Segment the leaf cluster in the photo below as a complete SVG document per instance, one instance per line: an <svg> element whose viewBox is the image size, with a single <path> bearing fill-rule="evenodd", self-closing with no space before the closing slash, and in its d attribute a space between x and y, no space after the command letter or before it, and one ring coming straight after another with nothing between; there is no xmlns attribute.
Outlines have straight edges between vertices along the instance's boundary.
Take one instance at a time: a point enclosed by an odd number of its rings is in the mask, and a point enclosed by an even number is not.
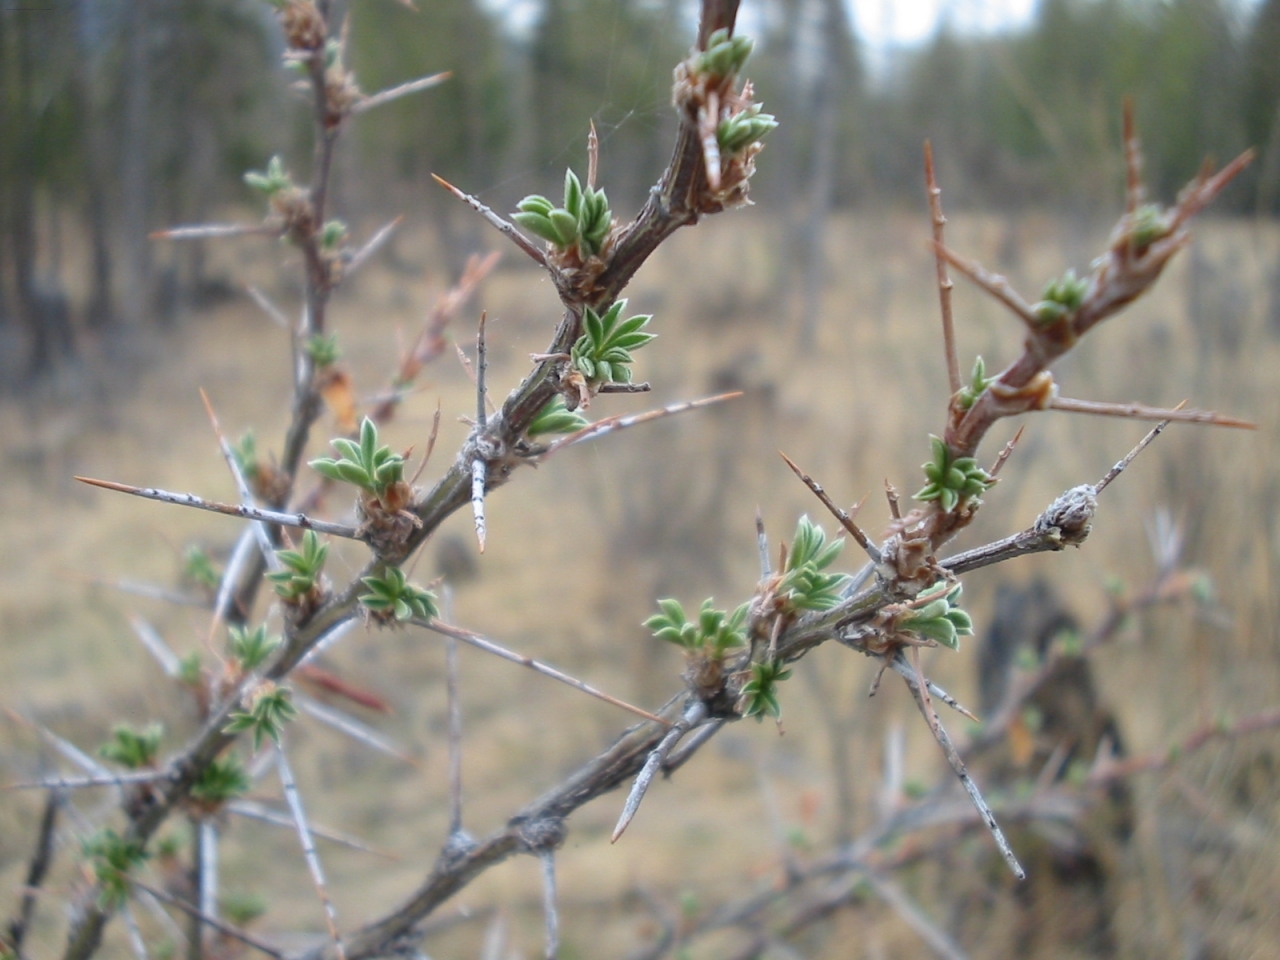
<svg viewBox="0 0 1280 960"><path fill-rule="evenodd" d="M755 43L751 38L741 35L730 37L728 29L722 28L713 32L708 39L705 50L696 56L694 61L695 71L699 74L723 78L739 72L752 52Z"/></svg>
<svg viewBox="0 0 1280 960"><path fill-rule="evenodd" d="M278 745L283 725L297 716L297 709L291 701L289 689L264 680L252 694L248 710L233 712L224 732L230 734L251 731L253 735L254 751L260 749L263 740L268 737Z"/></svg>
<svg viewBox="0 0 1280 960"><path fill-rule="evenodd" d="M346 438L336 438L330 442L342 455L338 459L320 458L310 461L310 466L323 476L331 480L353 484L380 499L384 497L389 487L403 480L404 458L400 455L392 452L388 446L379 444L377 426L366 416L361 425L359 443Z"/></svg>
<svg viewBox="0 0 1280 960"><path fill-rule="evenodd" d="M221 581L221 576L207 552L197 545L192 544L183 554L183 575L194 584L209 590L216 590Z"/></svg>
<svg viewBox="0 0 1280 960"><path fill-rule="evenodd" d="M1089 283L1088 278L1080 278L1076 276L1074 269L1069 268L1062 276L1048 282L1042 292L1042 299L1032 308L1039 322L1051 324L1079 308L1087 291Z"/></svg>
<svg viewBox="0 0 1280 960"><path fill-rule="evenodd" d="M1171 228L1168 215L1158 204L1146 204L1139 207L1132 216L1129 228L1129 238L1134 248L1140 251L1169 234Z"/></svg>
<svg viewBox="0 0 1280 960"><path fill-rule="evenodd" d="M728 651L746 645L746 632L745 627L748 610L748 604L741 605L730 613L714 608L709 597L702 605L696 620L689 621L680 603L672 598L657 601L661 612L648 618L644 624L657 638L673 643L689 652L715 660L722 660Z"/></svg>
<svg viewBox="0 0 1280 960"><path fill-rule="evenodd" d="M957 584L943 596L929 602L899 618L896 623L897 628L940 643L954 650L958 648L960 636L973 636L973 621L969 614L958 606L963 586Z"/></svg>
<svg viewBox="0 0 1280 960"><path fill-rule="evenodd" d="M779 125L774 115L762 113L762 104L753 104L745 109L720 122L716 132L717 141L723 154L735 154L760 140Z"/></svg>
<svg viewBox="0 0 1280 960"><path fill-rule="evenodd" d="M213 806L220 805L248 791L251 785L251 780L238 756L232 752L215 759L200 772L190 791L190 796L196 801Z"/></svg>
<svg viewBox="0 0 1280 960"><path fill-rule="evenodd" d="M968 499L979 496L996 482L972 457L954 458L944 441L936 436L931 436L932 460L922 465L928 482L915 496L916 500L926 501L937 500L944 511L949 512Z"/></svg>
<svg viewBox="0 0 1280 960"><path fill-rule="evenodd" d="M244 178L247 185L269 197L273 196L283 190L293 187L293 183L289 175L285 170L280 155L275 155L270 159L265 172L250 171L245 173Z"/></svg>
<svg viewBox="0 0 1280 960"><path fill-rule="evenodd" d="M751 664L751 677L742 689L738 709L744 718L770 716L776 720L780 718L781 712L778 697L777 684L789 678L792 671L778 661L770 660Z"/></svg>
<svg viewBox="0 0 1280 960"><path fill-rule="evenodd" d="M272 581L277 594L287 602L297 603L310 595L319 588L321 573L327 556L328 546L320 543L318 536L312 529L303 533L301 550L283 549L275 552L283 568L267 573L267 578Z"/></svg>
<svg viewBox="0 0 1280 960"><path fill-rule="evenodd" d="M112 829L104 828L82 842L82 853L90 862L100 888L98 899L99 908L107 912L114 911L126 901L130 890L129 872L146 860L147 854L141 842L124 839Z"/></svg>
<svg viewBox="0 0 1280 960"><path fill-rule="evenodd" d="M334 219L326 222L322 227L320 233L320 243L321 249L331 253L336 252L348 235L347 225L342 220Z"/></svg>
<svg viewBox="0 0 1280 960"><path fill-rule="evenodd" d="M265 625L261 625L251 631L247 626L233 625L229 627L229 651L231 656L239 665L241 670L246 673L253 671L263 663L282 643L282 637L268 634Z"/></svg>
<svg viewBox="0 0 1280 960"><path fill-rule="evenodd" d="M304 347L305 351L318 369L323 369L336 363L341 356L341 352L338 342L338 335L334 333L330 334L317 333L309 337Z"/></svg>
<svg viewBox="0 0 1280 960"><path fill-rule="evenodd" d="M604 190L583 185L570 168L565 175L563 206L557 207L546 197L539 195L527 196L517 204L518 212L511 217L516 223L562 250L567 250L577 245L585 256L593 256L600 253L611 226L613 216Z"/></svg>
<svg viewBox="0 0 1280 960"><path fill-rule="evenodd" d="M542 409L526 429L526 434L531 438L552 434L566 434L573 433L588 425L589 421L576 411L571 411L566 408L563 397L557 393Z"/></svg>
<svg viewBox="0 0 1280 960"><path fill-rule="evenodd" d="M97 749L99 756L132 770L147 768L154 765L164 731L163 724L153 723L140 730L124 723L113 726L110 739Z"/></svg>
<svg viewBox="0 0 1280 960"><path fill-rule="evenodd" d="M957 402L962 410L967 410L971 408L981 394L995 381L996 377L986 377L985 363L982 357L978 355L972 370L969 382L960 389L957 396Z"/></svg>
<svg viewBox="0 0 1280 960"><path fill-rule="evenodd" d="M394 617L396 621L406 621L413 618L428 619L438 616L435 594L410 582L400 568L389 565L381 576L369 576L362 578L362 582L369 588L369 592L359 597L359 602L374 614L387 619Z"/></svg>
<svg viewBox="0 0 1280 960"><path fill-rule="evenodd" d="M811 522L807 515L802 515L798 522L777 593L791 610L827 610L839 603L841 590L849 578L844 574L823 572L836 560L844 545L844 538L839 538L829 543L821 527Z"/></svg>
<svg viewBox="0 0 1280 960"><path fill-rule="evenodd" d="M635 315L624 321L619 319L628 302L624 299L616 302L601 316L588 306L583 310L583 332L571 349L571 364L589 381L595 383L630 383L632 377L630 365L633 361L632 351L640 348L655 338L657 334L645 333L644 329L652 318L652 315Z"/></svg>

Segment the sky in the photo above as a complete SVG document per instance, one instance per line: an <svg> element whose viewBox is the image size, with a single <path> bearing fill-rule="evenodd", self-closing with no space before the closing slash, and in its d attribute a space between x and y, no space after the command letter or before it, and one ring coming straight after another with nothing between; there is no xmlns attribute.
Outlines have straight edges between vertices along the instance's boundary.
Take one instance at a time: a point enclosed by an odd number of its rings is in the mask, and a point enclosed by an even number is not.
<svg viewBox="0 0 1280 960"><path fill-rule="evenodd" d="M1036 0L845 0L851 11L860 38L873 51L920 43L929 38L944 17L949 18L952 25L962 32L987 32L1024 24L1031 19ZM539 12L539 0L482 0L484 6L499 15L514 34L525 34L533 28ZM742 7L739 22L750 31L753 9L749 0Z"/></svg>

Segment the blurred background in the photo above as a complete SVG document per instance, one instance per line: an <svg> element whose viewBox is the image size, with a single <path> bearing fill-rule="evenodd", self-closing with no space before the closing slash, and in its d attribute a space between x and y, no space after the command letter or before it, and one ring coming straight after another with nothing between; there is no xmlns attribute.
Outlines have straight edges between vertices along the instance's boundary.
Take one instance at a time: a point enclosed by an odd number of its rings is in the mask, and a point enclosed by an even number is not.
<svg viewBox="0 0 1280 960"><path fill-rule="evenodd" d="M636 362L651 397L600 398L598 416L738 388L741 400L566 452L492 497L488 552L477 555L468 517L456 517L427 547L416 578L452 584L457 621L651 709L679 688L680 658L639 627L660 595L736 606L756 584L755 506L777 545L816 504L775 456L780 446L845 504L871 493L864 525L881 529L885 478L911 494L947 401L920 155L932 139L953 248L1002 272L1031 300L1047 280L1100 254L1121 204L1120 99L1133 97L1153 198L1170 203L1207 154L1222 162L1253 145L1258 159L1213 207L1154 294L1088 338L1057 372L1065 396L1211 408L1259 422L1256 434L1175 426L1104 495L1092 539L1079 551L1006 565L965 579L979 634L958 653L930 651L925 668L974 705L987 695L980 678L1037 648L1038 620L1094 630L1116 598L1141 594L1168 563L1172 530L1200 599L1129 618L1092 661L1085 721L1134 757L1163 752L1203 728L1280 704L1276 587L1280 337L1280 9L1278 0L1046 0L1042 3L746 0L739 27L758 39L746 72L780 123L759 159L752 206L681 232L642 270L629 295L661 336ZM175 224L257 221L263 210L242 179L279 153L300 182L310 174L310 113L279 63L283 45L270 5L252 0L0 0L0 703L0 751L7 783L57 766L34 721L92 752L116 721L164 720L176 749L195 716L136 641L129 617L144 617L180 654L202 649L208 613L114 590L123 580L198 594L192 547L218 569L239 532L232 521L80 489L74 473L235 498L194 387L204 386L230 435L253 429L261 452L276 449L289 412L288 339L246 295L252 283L293 316L301 294L298 256L269 238L157 243L147 233ZM364 0L346 4L348 60L365 93L447 69L449 83L350 120L339 147L332 204L358 244L394 215L406 220L380 255L336 295L333 320L360 397L374 396L470 254L503 247L489 228L430 182L435 172L502 212L532 191L556 197L567 165L583 174L588 120L600 131L601 181L619 218L632 217L666 161L674 134L669 77L693 39L695 8L673 0ZM1280 738L1273 730L1218 742L1091 804L1067 841L1026 828L1014 840L1042 882L1015 890L983 836L960 835L893 876L969 957L1271 957L1280 953ZM865 698L875 664L823 648L783 688L785 737L769 725L737 724L650 796L623 842L607 843L621 797L598 800L576 817L561 861L565 957L631 956L672 922L692 929L722 903L783 882L788 869L875 825L887 744L903 739L908 794L946 779L945 764L900 684ZM383 701L389 715L335 700L404 745L418 765L383 758L325 728L299 725L290 742L314 819L362 837L394 858L322 845L344 929L382 912L420 879L447 829L443 650L433 636L355 631L325 666ZM628 718L507 664L462 651L468 828L479 835L611 741ZM1037 416L960 549L1024 528L1060 490L1099 478L1144 432L1140 423ZM488 309L492 393L502 397L546 343L560 311L546 279L510 248L449 332L470 351L479 308ZM540 956L537 864L520 860L493 871L459 898L470 913L424 945L433 956ZM238 821L225 829L224 888L267 907L255 930L324 929L291 833ZM873 891L855 890L838 909L787 941L799 957L926 956L917 932ZM474 388L446 353L387 430L394 446L422 448L438 400L446 415L429 483L466 435ZM1021 346L1016 320L962 286L956 299L962 365L1003 366ZM17 899L40 808L35 795L0 793L0 915ZM78 871L72 823L28 955L52 956ZM1019 751L984 774L999 796L1034 792L1044 756ZM689 957L739 956L738 930L693 944ZM330 576L355 573L363 554L335 546ZM110 795L78 796L89 817L109 817ZM998 624L1015 639L982 663ZM157 953L181 949L161 930L147 930ZM280 792L270 775L254 789L268 803ZM106 949L129 955L118 923Z"/></svg>

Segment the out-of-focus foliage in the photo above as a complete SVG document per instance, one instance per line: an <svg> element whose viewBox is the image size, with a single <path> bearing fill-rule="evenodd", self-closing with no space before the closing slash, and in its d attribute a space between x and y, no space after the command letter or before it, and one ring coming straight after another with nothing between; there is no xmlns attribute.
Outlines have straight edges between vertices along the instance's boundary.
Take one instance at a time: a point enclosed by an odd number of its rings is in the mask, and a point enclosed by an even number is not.
<svg viewBox="0 0 1280 960"><path fill-rule="evenodd" d="M946 26L921 48L867 56L838 0L758 0L758 45L747 70L767 108L785 119L770 138L753 199L817 230L826 207L919 199L919 144L931 137L951 207L1051 205L1110 209L1119 188L1119 102L1133 96L1153 190L1166 201L1208 153L1222 160L1253 144L1261 157L1224 202L1242 211L1280 211L1280 0L1042 0L1029 27L997 35L967 35ZM305 184L310 158L301 146L309 117L300 100L291 125L274 122L281 42L269 5L258 0L64 0L47 5L0 4L0 333L6 341L0 375L44 372L75 353L84 331L170 321L228 286L207 275L201 244L154 246L144 239L150 229L214 218L221 203L246 200L241 177L278 151ZM483 0L431 0L415 10L392 1L337 5L334 12L349 17L348 58L367 94L442 70L453 72L448 82L351 120L362 180L346 183L341 162L333 198L338 215L350 189L397 212L424 197L446 199L426 182L434 171L507 210L521 195L551 191L567 167L583 169L587 118L594 118L600 136L600 183L624 221L644 198L669 149L671 69L692 42L691 23L677 0L541 0L533 20L516 27L503 6ZM81 226L91 250L87 278L66 277L63 234L69 217Z"/></svg>

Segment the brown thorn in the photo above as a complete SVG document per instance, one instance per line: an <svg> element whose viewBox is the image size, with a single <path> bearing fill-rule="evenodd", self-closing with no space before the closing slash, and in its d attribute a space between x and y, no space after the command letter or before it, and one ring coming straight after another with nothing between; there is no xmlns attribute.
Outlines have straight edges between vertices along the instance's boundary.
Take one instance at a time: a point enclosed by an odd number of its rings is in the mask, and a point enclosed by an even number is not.
<svg viewBox="0 0 1280 960"><path fill-rule="evenodd" d="M800 469L786 454L779 451L781 457L798 477L836 518L875 563L880 563L882 559L879 549L856 524L850 515L836 505L830 498L822 487Z"/></svg>
<svg viewBox="0 0 1280 960"><path fill-rule="evenodd" d="M599 142L593 118L589 123L589 133L587 143L588 162L587 181L588 188L594 190L597 182L598 162L598 150Z"/></svg>
<svg viewBox="0 0 1280 960"><path fill-rule="evenodd" d="M1049 408L1061 411L1132 419L1190 423L1246 429L1256 429L1256 424L1245 420L1218 414L1214 412L1195 409L1183 409L1185 402L1172 409L1147 406L1139 403L1113 403L1057 397L1050 401Z"/></svg>
<svg viewBox="0 0 1280 960"><path fill-rule="evenodd" d="M885 493L892 519L897 520L901 519L900 506L900 498L896 489L889 479L885 477L884 484Z"/></svg>
<svg viewBox="0 0 1280 960"><path fill-rule="evenodd" d="M1159 423L1142 438L1128 454L1113 466L1093 488L1095 496L1103 491L1115 478L1119 476L1140 453L1163 432L1170 422L1166 420Z"/></svg>
<svg viewBox="0 0 1280 960"><path fill-rule="evenodd" d="M1122 103L1123 123L1123 142L1126 166L1126 212L1132 216L1142 202L1144 193L1141 177L1142 160L1134 116L1133 102L1129 96L1125 96Z"/></svg>
<svg viewBox="0 0 1280 960"><path fill-rule="evenodd" d="M417 470L410 481L410 487L417 481L429 461L437 439L441 418L441 405L438 398L437 406L433 419L432 426L423 458Z"/></svg>
<svg viewBox="0 0 1280 960"><path fill-rule="evenodd" d="M1015 434L1006 444L997 457L992 467L988 472L991 477L995 478L1011 455L1019 442L1025 428L1025 423L1018 430Z"/></svg>
<svg viewBox="0 0 1280 960"><path fill-rule="evenodd" d="M1012 287L1004 276L989 272L976 262L963 257L946 247L930 241L936 254L944 259L972 282L998 300L1019 317L1031 331L1040 332L1038 318L1032 309Z"/></svg>
<svg viewBox="0 0 1280 960"><path fill-rule="evenodd" d="M945 356L951 395L957 393L962 388L955 337L951 298L954 285L947 273L945 260L940 252L944 247L944 227L947 222L941 207L941 190L936 181L931 143L927 138L924 143L924 162L926 187L932 222L933 239L935 244L935 262L939 293Z"/></svg>
<svg viewBox="0 0 1280 960"><path fill-rule="evenodd" d="M470 195L463 192L437 175L433 173L432 178L456 197L469 205L478 212L492 225L537 263L545 269L551 269L545 254L512 224L497 214L489 207Z"/></svg>

